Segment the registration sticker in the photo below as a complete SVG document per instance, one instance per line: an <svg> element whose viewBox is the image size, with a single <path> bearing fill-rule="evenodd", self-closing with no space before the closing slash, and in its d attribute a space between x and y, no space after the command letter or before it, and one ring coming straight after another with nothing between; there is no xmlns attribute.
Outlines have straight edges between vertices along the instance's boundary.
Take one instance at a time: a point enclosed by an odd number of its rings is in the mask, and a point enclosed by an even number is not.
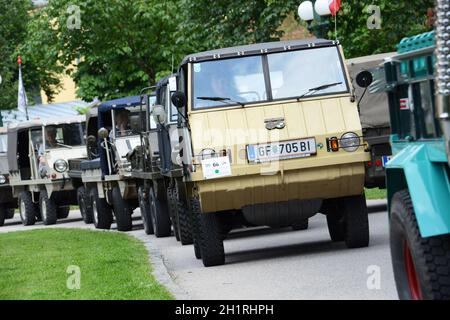
<svg viewBox="0 0 450 320"><path fill-rule="evenodd" d="M205 179L212 179L226 177L232 175L230 161L228 157L221 157L215 158L205 159L201 161L202 167L203 175Z"/></svg>

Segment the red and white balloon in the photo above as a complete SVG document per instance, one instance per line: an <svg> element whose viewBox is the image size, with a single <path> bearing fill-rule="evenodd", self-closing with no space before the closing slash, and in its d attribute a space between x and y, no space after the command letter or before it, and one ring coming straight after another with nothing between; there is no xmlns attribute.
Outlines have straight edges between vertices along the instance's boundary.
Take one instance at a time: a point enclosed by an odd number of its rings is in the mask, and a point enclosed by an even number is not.
<svg viewBox="0 0 450 320"><path fill-rule="evenodd" d="M336 16L337 12L341 9L341 0L316 0L315 5L310 1L305 1L301 3L298 9L298 13L301 19L306 21L310 21L314 19L314 9L318 15L325 16L329 15Z"/></svg>

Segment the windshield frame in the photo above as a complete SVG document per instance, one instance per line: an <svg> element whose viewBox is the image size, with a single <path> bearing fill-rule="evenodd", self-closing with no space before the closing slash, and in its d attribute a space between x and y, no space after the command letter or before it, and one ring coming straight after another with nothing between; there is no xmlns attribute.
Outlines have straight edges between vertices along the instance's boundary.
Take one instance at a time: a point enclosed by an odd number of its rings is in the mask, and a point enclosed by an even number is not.
<svg viewBox="0 0 450 320"><path fill-rule="evenodd" d="M194 91L195 82L193 68L196 63L216 61L236 59L241 59L254 56L260 56L261 60L267 96L267 99L253 102L243 102L244 107L278 102L295 100L300 98L306 92L299 92L298 95L291 97L286 97L274 99L272 95L273 90L270 75L268 56L278 54L283 52L272 52L270 53L266 53L250 54L242 56L211 60L206 60L198 62L193 62L189 63L189 72L190 86L189 93L190 110L195 111L201 111L231 108L243 108L241 105L232 101L227 101L227 103L217 102L217 105L212 106L198 107L195 106L195 98ZM351 94L350 89L349 76L344 61L342 50L340 45L329 45L325 46L307 48L285 51L282 53L295 52L307 50L318 50L331 47L336 49L340 64L346 89L347 90L327 93L320 91L303 97L302 100L331 96Z"/></svg>

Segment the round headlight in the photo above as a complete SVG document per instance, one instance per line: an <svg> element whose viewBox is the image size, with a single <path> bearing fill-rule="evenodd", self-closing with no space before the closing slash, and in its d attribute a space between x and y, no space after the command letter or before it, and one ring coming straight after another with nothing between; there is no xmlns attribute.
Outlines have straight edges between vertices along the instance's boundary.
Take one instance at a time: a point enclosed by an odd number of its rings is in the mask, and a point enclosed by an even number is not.
<svg viewBox="0 0 450 320"><path fill-rule="evenodd" d="M68 165L66 161L62 159L58 159L60 160L56 160L54 164L54 168L57 172L62 173L68 170Z"/></svg>
<svg viewBox="0 0 450 320"><path fill-rule="evenodd" d="M4 175L0 175L0 184L5 184L7 181L6 177Z"/></svg>
<svg viewBox="0 0 450 320"><path fill-rule="evenodd" d="M356 134L352 132L351 132L344 134L341 138L340 145L345 151L349 152L353 152L357 150L361 144L360 137Z"/></svg>

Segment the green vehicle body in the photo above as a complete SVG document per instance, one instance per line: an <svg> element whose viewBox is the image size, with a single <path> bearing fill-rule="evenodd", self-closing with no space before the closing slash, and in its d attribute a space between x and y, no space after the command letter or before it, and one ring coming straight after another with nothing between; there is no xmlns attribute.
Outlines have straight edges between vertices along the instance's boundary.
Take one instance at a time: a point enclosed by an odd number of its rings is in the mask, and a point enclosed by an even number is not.
<svg viewBox="0 0 450 320"><path fill-rule="evenodd" d="M387 165L387 172L388 208L391 208L392 199L395 193L408 188L421 234L423 238L450 234L450 174L447 144L449 139L444 136L446 124L440 116L438 99L436 93L436 77L435 32L430 32L410 38L405 38L398 46L398 54L385 63L386 82L384 87L388 92L392 130L391 141L393 157Z"/></svg>

